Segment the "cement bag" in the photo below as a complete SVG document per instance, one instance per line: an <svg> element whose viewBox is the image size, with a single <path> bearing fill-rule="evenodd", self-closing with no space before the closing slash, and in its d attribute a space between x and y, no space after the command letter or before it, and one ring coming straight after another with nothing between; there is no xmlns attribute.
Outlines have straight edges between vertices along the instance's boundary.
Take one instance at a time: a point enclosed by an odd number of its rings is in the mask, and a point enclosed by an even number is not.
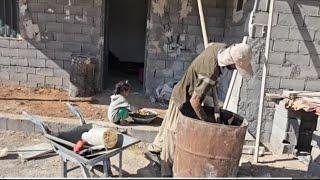
<svg viewBox="0 0 320 180"><path fill-rule="evenodd" d="M110 149L115 147L117 143L118 139L118 135L116 130L109 128L93 128L88 131L89 132L84 132L81 137L81 138L87 142L88 142L88 144L95 146L104 145L106 149Z"/></svg>

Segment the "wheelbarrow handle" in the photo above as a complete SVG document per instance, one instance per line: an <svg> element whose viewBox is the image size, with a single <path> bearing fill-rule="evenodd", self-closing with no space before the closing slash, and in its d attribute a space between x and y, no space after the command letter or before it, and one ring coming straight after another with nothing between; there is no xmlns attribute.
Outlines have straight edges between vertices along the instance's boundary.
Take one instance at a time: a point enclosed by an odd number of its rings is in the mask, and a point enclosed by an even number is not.
<svg viewBox="0 0 320 180"><path fill-rule="evenodd" d="M26 118L26 119L30 121L36 125L38 125L41 129L44 134L48 134L50 132L48 128L48 127L43 124L42 120L36 117L31 114L24 111L22 113Z"/></svg>
<svg viewBox="0 0 320 180"><path fill-rule="evenodd" d="M79 108L77 108L71 104L67 102L68 103L66 103L70 111L74 114L79 118L80 118L80 124L82 125L86 124L85 120L84 120L83 116L78 109Z"/></svg>

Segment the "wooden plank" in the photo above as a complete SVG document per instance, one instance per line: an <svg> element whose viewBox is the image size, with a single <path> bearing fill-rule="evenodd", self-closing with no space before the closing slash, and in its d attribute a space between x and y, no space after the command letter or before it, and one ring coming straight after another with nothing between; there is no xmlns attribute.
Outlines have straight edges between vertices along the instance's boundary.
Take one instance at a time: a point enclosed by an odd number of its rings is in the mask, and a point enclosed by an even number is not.
<svg viewBox="0 0 320 180"><path fill-rule="evenodd" d="M91 97L77 97L61 98L47 98L39 97L41 98L24 97L0 97L0 100L19 100L36 101L62 101L67 102L65 101L76 102L90 102L94 99Z"/></svg>

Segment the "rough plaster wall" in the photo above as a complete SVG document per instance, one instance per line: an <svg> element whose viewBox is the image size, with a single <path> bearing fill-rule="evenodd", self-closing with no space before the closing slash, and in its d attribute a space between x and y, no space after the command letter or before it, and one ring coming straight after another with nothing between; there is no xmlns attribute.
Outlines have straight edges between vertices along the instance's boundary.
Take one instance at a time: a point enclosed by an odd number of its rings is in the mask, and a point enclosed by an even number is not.
<svg viewBox="0 0 320 180"><path fill-rule="evenodd" d="M32 87L47 86L68 89L70 82L69 70L72 53L78 53L95 56L100 60L100 50L103 42L100 34L101 28L101 14L102 0L43 0L39 1L35 0L19 0L19 6L20 12L19 19L21 38L17 39L0 38L0 79L2 84L11 85L24 85Z"/></svg>
<svg viewBox="0 0 320 180"><path fill-rule="evenodd" d="M152 0L150 4L151 4L149 17L147 25L147 41L146 48L147 52L146 56L147 60L146 75L146 80L145 84L147 94L154 94L154 91L157 86L169 81L175 80L179 80L192 61L204 48L198 10L197 1L195 0L177 0L173 1L165 0ZM209 41L222 42L224 31L225 9L226 4L224 0L203 0L204 11Z"/></svg>

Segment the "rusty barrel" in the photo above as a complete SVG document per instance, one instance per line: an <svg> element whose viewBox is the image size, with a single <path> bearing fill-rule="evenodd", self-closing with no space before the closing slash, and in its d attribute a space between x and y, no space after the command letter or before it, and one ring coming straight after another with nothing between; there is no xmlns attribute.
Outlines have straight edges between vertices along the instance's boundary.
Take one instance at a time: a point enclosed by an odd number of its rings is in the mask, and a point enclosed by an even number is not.
<svg viewBox="0 0 320 180"><path fill-rule="evenodd" d="M173 171L174 177L235 177L237 174L239 163L241 156L248 122L240 116L229 111L221 110L221 119L224 120L228 119L233 116L234 118L234 125L228 125L204 122L184 115L181 111L178 117L179 119L176 132L176 141L174 158Z"/></svg>

